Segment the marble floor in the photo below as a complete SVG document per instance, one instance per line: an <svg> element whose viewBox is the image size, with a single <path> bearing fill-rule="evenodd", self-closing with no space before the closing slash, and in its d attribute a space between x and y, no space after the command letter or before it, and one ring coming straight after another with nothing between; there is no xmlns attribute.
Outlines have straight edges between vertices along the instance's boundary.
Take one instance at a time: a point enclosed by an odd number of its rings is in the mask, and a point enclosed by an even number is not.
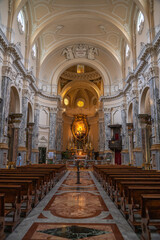
<svg viewBox="0 0 160 240"><path fill-rule="evenodd" d="M76 171L68 171L49 193L46 196L19 225L14 231L14 232L7 237L7 240L63 240L70 239L74 240L81 239L85 240L89 239L98 240L119 240L123 239L130 240L137 240L139 239L128 224L114 204L107 195L91 171L81 171L80 176L80 180L81 184L76 184Z"/></svg>

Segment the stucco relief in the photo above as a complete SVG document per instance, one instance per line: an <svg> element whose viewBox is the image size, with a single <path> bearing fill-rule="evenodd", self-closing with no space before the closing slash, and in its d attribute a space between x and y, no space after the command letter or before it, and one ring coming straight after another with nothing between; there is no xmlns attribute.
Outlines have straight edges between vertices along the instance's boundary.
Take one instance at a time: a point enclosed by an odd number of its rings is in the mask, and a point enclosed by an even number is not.
<svg viewBox="0 0 160 240"><path fill-rule="evenodd" d="M95 47L84 44L79 44L77 45L69 46L64 49L63 48L62 55L65 55L65 57L67 60L71 60L75 58L86 58L90 60L94 60L95 59L95 55L98 55L98 49Z"/></svg>

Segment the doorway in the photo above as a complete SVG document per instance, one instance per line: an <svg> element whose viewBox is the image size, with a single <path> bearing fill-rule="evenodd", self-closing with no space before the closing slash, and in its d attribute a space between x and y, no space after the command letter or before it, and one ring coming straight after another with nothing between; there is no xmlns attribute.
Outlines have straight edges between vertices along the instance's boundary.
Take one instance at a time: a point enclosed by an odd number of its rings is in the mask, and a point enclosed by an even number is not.
<svg viewBox="0 0 160 240"><path fill-rule="evenodd" d="M39 163L41 164L46 163L46 147L39 147Z"/></svg>
<svg viewBox="0 0 160 240"><path fill-rule="evenodd" d="M121 165L121 151L115 150L115 164L120 165Z"/></svg>

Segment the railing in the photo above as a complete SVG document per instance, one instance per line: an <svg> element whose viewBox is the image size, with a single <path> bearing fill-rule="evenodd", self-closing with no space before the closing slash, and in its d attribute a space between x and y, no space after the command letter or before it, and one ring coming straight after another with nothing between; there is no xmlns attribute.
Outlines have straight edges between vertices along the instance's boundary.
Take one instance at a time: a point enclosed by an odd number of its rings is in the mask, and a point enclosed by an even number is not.
<svg viewBox="0 0 160 240"><path fill-rule="evenodd" d="M121 150L122 148L122 139L118 140L109 140L109 148L112 150Z"/></svg>

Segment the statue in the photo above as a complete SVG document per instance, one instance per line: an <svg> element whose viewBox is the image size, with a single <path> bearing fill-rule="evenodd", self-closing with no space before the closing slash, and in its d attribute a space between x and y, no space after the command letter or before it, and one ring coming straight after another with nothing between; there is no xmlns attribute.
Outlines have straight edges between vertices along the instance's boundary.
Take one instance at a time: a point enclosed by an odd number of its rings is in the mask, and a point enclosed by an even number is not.
<svg viewBox="0 0 160 240"><path fill-rule="evenodd" d="M90 47L88 50L88 59L93 60L95 59L95 54L98 55L98 53L97 48L93 47Z"/></svg>
<svg viewBox="0 0 160 240"><path fill-rule="evenodd" d="M73 52L71 47L68 47L63 50L62 55L65 55L66 59L70 60L74 59L74 57Z"/></svg>

